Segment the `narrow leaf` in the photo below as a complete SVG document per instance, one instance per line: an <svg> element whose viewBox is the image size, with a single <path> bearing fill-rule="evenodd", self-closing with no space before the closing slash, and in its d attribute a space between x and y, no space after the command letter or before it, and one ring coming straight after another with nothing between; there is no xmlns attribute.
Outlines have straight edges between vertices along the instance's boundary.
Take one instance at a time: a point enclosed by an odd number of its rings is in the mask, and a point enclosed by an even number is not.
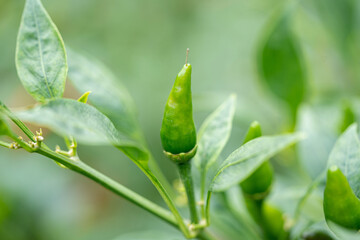
<svg viewBox="0 0 360 240"><path fill-rule="evenodd" d="M284 134L286 135L270 136L260 137L250 141L233 152L222 164L214 178L211 185L210 190L216 192L225 190L242 181L252 174L262 163L281 151L299 141L303 138L303 134Z"/></svg>
<svg viewBox="0 0 360 240"><path fill-rule="evenodd" d="M266 35L264 42L259 51L258 68L261 79L270 90L275 95L289 104L293 113L296 112L297 106L301 103L305 96L306 80L302 57L299 46L295 37L291 31L288 20L288 18L283 17L277 21L270 34Z"/></svg>
<svg viewBox="0 0 360 240"><path fill-rule="evenodd" d="M347 179L352 189L357 197L360 198L360 175L359 171L360 167L360 143L357 131L357 124L352 124L339 138L336 143L330 155L328 165L329 167L335 165L340 169Z"/></svg>
<svg viewBox="0 0 360 240"><path fill-rule="evenodd" d="M141 148L142 147L126 136L120 134L109 119L95 108L87 104L82 103L75 100L67 99L58 99L50 101L43 105L37 106L31 109L17 113L20 119L39 125L47 127L51 129L55 132L63 136L72 136L80 142L88 144L113 144L134 160L139 161L147 160L147 152Z"/></svg>
<svg viewBox="0 0 360 240"><path fill-rule="evenodd" d="M230 136L232 126L232 122L235 110L235 104L236 96L232 95L208 117L205 120L199 131L198 136L198 148L197 153L194 159L196 165L200 171L206 171L216 160L219 156L222 150L226 144Z"/></svg>
<svg viewBox="0 0 360 240"><path fill-rule="evenodd" d="M81 55L73 51L69 51L69 78L79 92L91 91L91 95L89 97L89 101L111 120L118 131L125 135L137 140L141 139L141 135L134 104L132 99L125 87L120 84L109 70L99 62L90 57Z"/></svg>
<svg viewBox="0 0 360 240"><path fill-rule="evenodd" d="M232 125L232 121L234 116L236 99L235 95L232 95L220 106L209 116L206 118L198 133L198 149L196 154L194 160L193 160L197 170L195 177L195 181L199 181L198 185L200 186L200 196L202 200L209 184L209 179L211 180L212 175L212 171L209 171L209 168L217 162L220 154L227 142L230 136ZM210 177L207 175L211 175Z"/></svg>
<svg viewBox="0 0 360 240"><path fill-rule="evenodd" d="M63 94L64 90L67 73L67 66L66 55L63 41L57 28L39 0L26 0L25 8L23 14L17 40L16 57L16 66L19 77L26 90L38 101L43 102L48 99L61 98Z"/></svg>

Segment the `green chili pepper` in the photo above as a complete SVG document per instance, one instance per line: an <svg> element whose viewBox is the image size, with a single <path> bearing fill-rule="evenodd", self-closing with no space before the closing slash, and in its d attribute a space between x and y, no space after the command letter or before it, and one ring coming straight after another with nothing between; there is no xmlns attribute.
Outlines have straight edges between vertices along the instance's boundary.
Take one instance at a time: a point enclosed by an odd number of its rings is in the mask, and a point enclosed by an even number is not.
<svg viewBox="0 0 360 240"><path fill-rule="evenodd" d="M262 214L264 225L264 227L266 230L267 235L268 239L278 239L276 240L283 239L287 239L287 233L284 229L285 221L283 215L283 214L280 210L273 206L268 203L265 202L262 207Z"/></svg>
<svg viewBox="0 0 360 240"><path fill-rule="evenodd" d="M240 184L243 192L250 197L257 199L261 199L265 198L268 193L272 183L273 177L273 169L269 161L266 161L251 175ZM255 121L250 126L245 138L244 143L261 136L262 135L261 131L261 127L259 123Z"/></svg>
<svg viewBox="0 0 360 240"><path fill-rule="evenodd" d="M337 166L333 166L329 168L327 175L327 181L324 193L324 211L326 219L331 221L344 227L351 229L360 230L360 201L354 193L349 184L346 178L341 171Z"/></svg>
<svg viewBox="0 0 360 240"><path fill-rule="evenodd" d="M191 86L191 71L192 69L191 64L186 63L178 74L167 101L165 108L160 135L163 148L167 156L178 162L186 162L194 156L196 152L196 131L193 119Z"/></svg>

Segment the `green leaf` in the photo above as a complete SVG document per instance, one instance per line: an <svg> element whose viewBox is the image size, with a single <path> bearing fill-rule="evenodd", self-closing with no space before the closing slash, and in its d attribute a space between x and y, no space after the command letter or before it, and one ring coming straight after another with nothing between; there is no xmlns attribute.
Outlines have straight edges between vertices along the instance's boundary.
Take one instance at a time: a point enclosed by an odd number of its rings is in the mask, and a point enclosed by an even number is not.
<svg viewBox="0 0 360 240"><path fill-rule="evenodd" d="M34 123L38 125L45 126L57 133L63 136L72 136L80 142L90 144L96 144L100 145L107 144L112 144L121 150L132 159L138 161L146 161L148 157L147 152L132 140L118 132L110 120L95 108L87 104L82 103L75 100L67 99L55 99L57 100L52 100L43 105L35 106L34 108L18 113L17 114L20 119Z"/></svg>
<svg viewBox="0 0 360 240"><path fill-rule="evenodd" d="M324 26L329 32L336 42L340 47L345 47L352 33L355 29L356 25L356 5L354 0L317 0L315 1L308 1L304 4L308 4L316 10L316 14L320 19Z"/></svg>
<svg viewBox="0 0 360 240"><path fill-rule="evenodd" d="M286 148L294 144L302 139L304 135L296 133L298 134L287 134L275 136L270 136L260 137L250 141L233 152L221 165L214 178L211 185L210 190L214 192L225 191L230 187L242 181L252 174L262 163L281 151Z"/></svg>
<svg viewBox="0 0 360 240"><path fill-rule="evenodd" d="M360 167L360 143L357 131L357 124L352 124L339 138L336 143L330 155L328 165L330 167L336 165L346 177L352 189L357 197L360 198L360 175L359 171Z"/></svg>
<svg viewBox="0 0 360 240"><path fill-rule="evenodd" d="M326 165L331 151L338 136L338 127L341 115L337 106L321 105L312 106L304 105L299 110L297 131L305 133L307 138L300 142L297 149L298 151L300 161L303 166L312 179L316 179L326 168Z"/></svg>
<svg viewBox="0 0 360 240"><path fill-rule="evenodd" d="M73 51L69 51L69 78L79 92L84 92L91 91L91 95L89 97L89 101L111 120L118 131L125 135L137 140L141 140L141 133L136 115L135 107L132 99L125 87L120 84L109 70L99 62L90 57L81 55Z"/></svg>
<svg viewBox="0 0 360 240"><path fill-rule="evenodd" d="M64 91L67 72L67 63L65 49L63 41L57 28L39 0L27 0L25 6L19 31L17 40L16 57L16 65L19 78L27 91L38 101L43 102L48 99L61 98Z"/></svg>
<svg viewBox="0 0 360 240"><path fill-rule="evenodd" d="M276 23L269 34L266 35L264 42L260 48L258 62L258 69L261 79L271 92L281 99L288 103L293 113L295 113L298 106L304 99L306 87L306 79L303 61L299 46L297 40L291 31L289 24L288 18L282 17Z"/></svg>
<svg viewBox="0 0 360 240"><path fill-rule="evenodd" d="M327 223L332 232L338 237L337 240L351 239L352 240L360 240L360 233L356 231L352 230L342 227L339 225L330 221L327 221Z"/></svg>
<svg viewBox="0 0 360 240"><path fill-rule="evenodd" d="M207 172L209 168L218 158L225 145L230 137L232 125L232 121L234 116L236 99L235 95L232 95L208 117L205 120L198 133L198 149L194 159L194 163L200 173L202 189L205 191L205 180Z"/></svg>

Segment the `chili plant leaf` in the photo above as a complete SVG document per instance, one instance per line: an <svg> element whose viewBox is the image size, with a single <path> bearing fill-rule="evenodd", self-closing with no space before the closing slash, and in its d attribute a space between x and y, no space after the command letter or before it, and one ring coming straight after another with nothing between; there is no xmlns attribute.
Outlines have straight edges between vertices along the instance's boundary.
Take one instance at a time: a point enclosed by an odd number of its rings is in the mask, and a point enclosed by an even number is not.
<svg viewBox="0 0 360 240"><path fill-rule="evenodd" d="M99 62L90 57L81 55L73 51L69 51L69 78L79 92L91 91L91 95L89 97L89 101L111 120L118 131L123 134L137 140L141 139L141 131L136 116L135 106L131 97L125 87L120 84L109 70Z"/></svg>
<svg viewBox="0 0 360 240"><path fill-rule="evenodd" d="M305 169L312 179L316 179L325 169L331 151L338 136L338 125L341 115L337 106L329 106L319 105L315 106L303 105L299 110L297 124L298 122L297 130L306 134L307 138L300 142L297 148L300 160Z"/></svg>
<svg viewBox="0 0 360 240"><path fill-rule="evenodd" d="M347 239L356 240L360 240L360 233L357 231L352 230L341 226L331 221L327 221L327 223L331 231L336 235L338 240Z"/></svg>
<svg viewBox="0 0 360 240"><path fill-rule="evenodd" d="M201 183L201 188L205 191L206 174L209 168L218 158L221 152L229 139L232 127L232 121L234 116L235 108L236 96L232 95L208 117L205 120L198 133L198 149L194 159L194 163L200 173Z"/></svg>
<svg viewBox="0 0 360 240"><path fill-rule="evenodd" d="M236 184L242 181L252 174L262 163L281 151L299 141L303 138L302 134L297 133L293 134L288 134L273 136L266 136L257 138L246 143L229 155L229 156L221 165L212 181L210 189L211 191L216 192L224 191Z"/></svg>
<svg viewBox="0 0 360 240"><path fill-rule="evenodd" d="M260 48L258 62L258 69L260 76L260 78L273 94L288 103L293 113L296 112L297 106L303 101L305 94L306 86L305 69L304 71L303 60L297 40L291 31L287 18L282 17L272 29L272 31L266 37L263 44Z"/></svg>
<svg viewBox="0 0 360 240"><path fill-rule="evenodd" d="M360 143L357 131L357 124L352 124L339 138L336 143L330 155L328 165L330 167L336 165L346 177L352 189L357 197L360 198L360 176L359 172L360 166Z"/></svg>
<svg viewBox="0 0 360 240"><path fill-rule="evenodd" d="M316 11L316 15L320 18L324 26L331 35L335 39L336 43L343 47L347 44L350 36L355 29L356 23L356 1L350 0L319 0L315 1L309 1L305 3L309 5Z"/></svg>
<svg viewBox="0 0 360 240"><path fill-rule="evenodd" d="M43 102L48 99L61 98L64 91L67 72L67 63L64 43L58 30L39 0L27 0L25 6L19 31L17 40L16 57L16 65L19 78L27 91L38 101Z"/></svg>
<svg viewBox="0 0 360 240"><path fill-rule="evenodd" d="M90 105L79 102L75 100L67 99L58 99L50 101L45 104L37 106L31 109L17 113L18 117L23 120L47 127L59 134L63 136L73 136L77 141L88 144L112 144L121 150L132 159L138 161L146 161L148 157L147 152L132 140L118 132L111 121L106 116Z"/></svg>

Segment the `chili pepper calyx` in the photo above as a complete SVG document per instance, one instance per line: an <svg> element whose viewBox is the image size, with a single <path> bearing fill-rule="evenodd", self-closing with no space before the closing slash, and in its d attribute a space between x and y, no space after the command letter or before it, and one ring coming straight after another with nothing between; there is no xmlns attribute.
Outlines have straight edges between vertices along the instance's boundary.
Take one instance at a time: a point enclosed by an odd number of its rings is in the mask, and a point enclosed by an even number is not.
<svg viewBox="0 0 360 240"><path fill-rule="evenodd" d="M176 163L181 164L181 163L185 163L192 159L195 155L197 151L197 144L193 149L188 152L184 153L180 153L176 154L171 153L164 150L164 154L170 159Z"/></svg>

